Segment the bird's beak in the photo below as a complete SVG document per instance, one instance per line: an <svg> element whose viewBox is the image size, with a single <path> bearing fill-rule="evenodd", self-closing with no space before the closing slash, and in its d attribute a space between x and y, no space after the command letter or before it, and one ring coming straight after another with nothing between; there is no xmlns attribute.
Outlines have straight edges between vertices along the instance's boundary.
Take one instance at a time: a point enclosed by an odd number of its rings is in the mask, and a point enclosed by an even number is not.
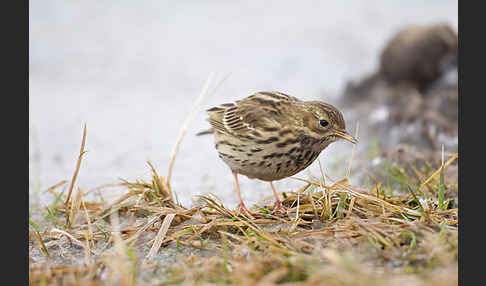
<svg viewBox="0 0 486 286"><path fill-rule="evenodd" d="M354 144L357 144L358 142L359 141L348 133L349 132L337 130L335 128L334 133L335 135Z"/></svg>

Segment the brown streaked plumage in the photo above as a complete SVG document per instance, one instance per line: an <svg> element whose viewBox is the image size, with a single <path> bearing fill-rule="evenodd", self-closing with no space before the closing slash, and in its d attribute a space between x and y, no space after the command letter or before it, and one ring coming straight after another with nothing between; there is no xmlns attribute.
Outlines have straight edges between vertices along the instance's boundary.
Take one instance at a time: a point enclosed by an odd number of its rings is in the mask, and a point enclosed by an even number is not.
<svg viewBox="0 0 486 286"><path fill-rule="evenodd" d="M340 111L331 105L320 101L302 101L294 97L278 92L259 92L233 103L227 103L208 109L209 119L215 139L215 145L220 157L230 168L234 174L237 192L239 199L239 211L251 216L250 212L245 207L240 194L237 175L240 174L270 182L276 200L274 211L284 208L275 190L272 181L279 180L293 175L308 167L329 144L343 138L353 143L358 142L345 131L345 122ZM199 134L206 134L211 132L206 131Z"/></svg>

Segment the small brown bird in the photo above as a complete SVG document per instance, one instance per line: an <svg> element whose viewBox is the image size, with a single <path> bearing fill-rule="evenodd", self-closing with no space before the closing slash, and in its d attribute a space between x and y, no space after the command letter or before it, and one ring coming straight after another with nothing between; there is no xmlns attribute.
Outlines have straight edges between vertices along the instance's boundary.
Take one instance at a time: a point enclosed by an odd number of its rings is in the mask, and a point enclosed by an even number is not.
<svg viewBox="0 0 486 286"><path fill-rule="evenodd" d="M212 128L208 131L199 133L198 135L212 133L215 137L215 147L220 157L230 168L234 176L239 203L237 211L252 217L250 212L243 203L238 182L238 174L245 175L250 178L255 178L265 181L269 181L276 200L273 212L286 210L279 198L272 181L279 180L293 175L308 167L329 144L340 139L344 139L356 144L357 140L346 132L344 119L340 111L330 104L318 101L303 101L280 92L259 92L234 103L226 103L207 110Z"/></svg>

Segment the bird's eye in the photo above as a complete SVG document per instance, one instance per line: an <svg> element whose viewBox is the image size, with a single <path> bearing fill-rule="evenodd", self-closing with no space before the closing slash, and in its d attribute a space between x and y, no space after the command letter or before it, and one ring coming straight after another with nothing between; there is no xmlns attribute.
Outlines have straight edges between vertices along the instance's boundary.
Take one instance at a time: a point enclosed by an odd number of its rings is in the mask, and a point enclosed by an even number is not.
<svg viewBox="0 0 486 286"><path fill-rule="evenodd" d="M325 127L329 125L329 122L325 120L320 120L320 125L323 127Z"/></svg>

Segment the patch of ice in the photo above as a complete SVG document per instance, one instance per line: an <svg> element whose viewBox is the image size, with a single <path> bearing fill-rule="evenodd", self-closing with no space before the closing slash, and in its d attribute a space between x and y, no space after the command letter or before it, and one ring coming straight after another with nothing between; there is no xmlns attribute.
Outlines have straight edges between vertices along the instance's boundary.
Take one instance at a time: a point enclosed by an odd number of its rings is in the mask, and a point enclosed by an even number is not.
<svg viewBox="0 0 486 286"><path fill-rule="evenodd" d="M372 166L376 166L380 164L382 161L383 160L379 157L374 158L371 162Z"/></svg>
<svg viewBox="0 0 486 286"><path fill-rule="evenodd" d="M380 106L376 111L371 114L371 120L377 122L382 121L388 118L389 114L389 113L388 109L384 106Z"/></svg>

